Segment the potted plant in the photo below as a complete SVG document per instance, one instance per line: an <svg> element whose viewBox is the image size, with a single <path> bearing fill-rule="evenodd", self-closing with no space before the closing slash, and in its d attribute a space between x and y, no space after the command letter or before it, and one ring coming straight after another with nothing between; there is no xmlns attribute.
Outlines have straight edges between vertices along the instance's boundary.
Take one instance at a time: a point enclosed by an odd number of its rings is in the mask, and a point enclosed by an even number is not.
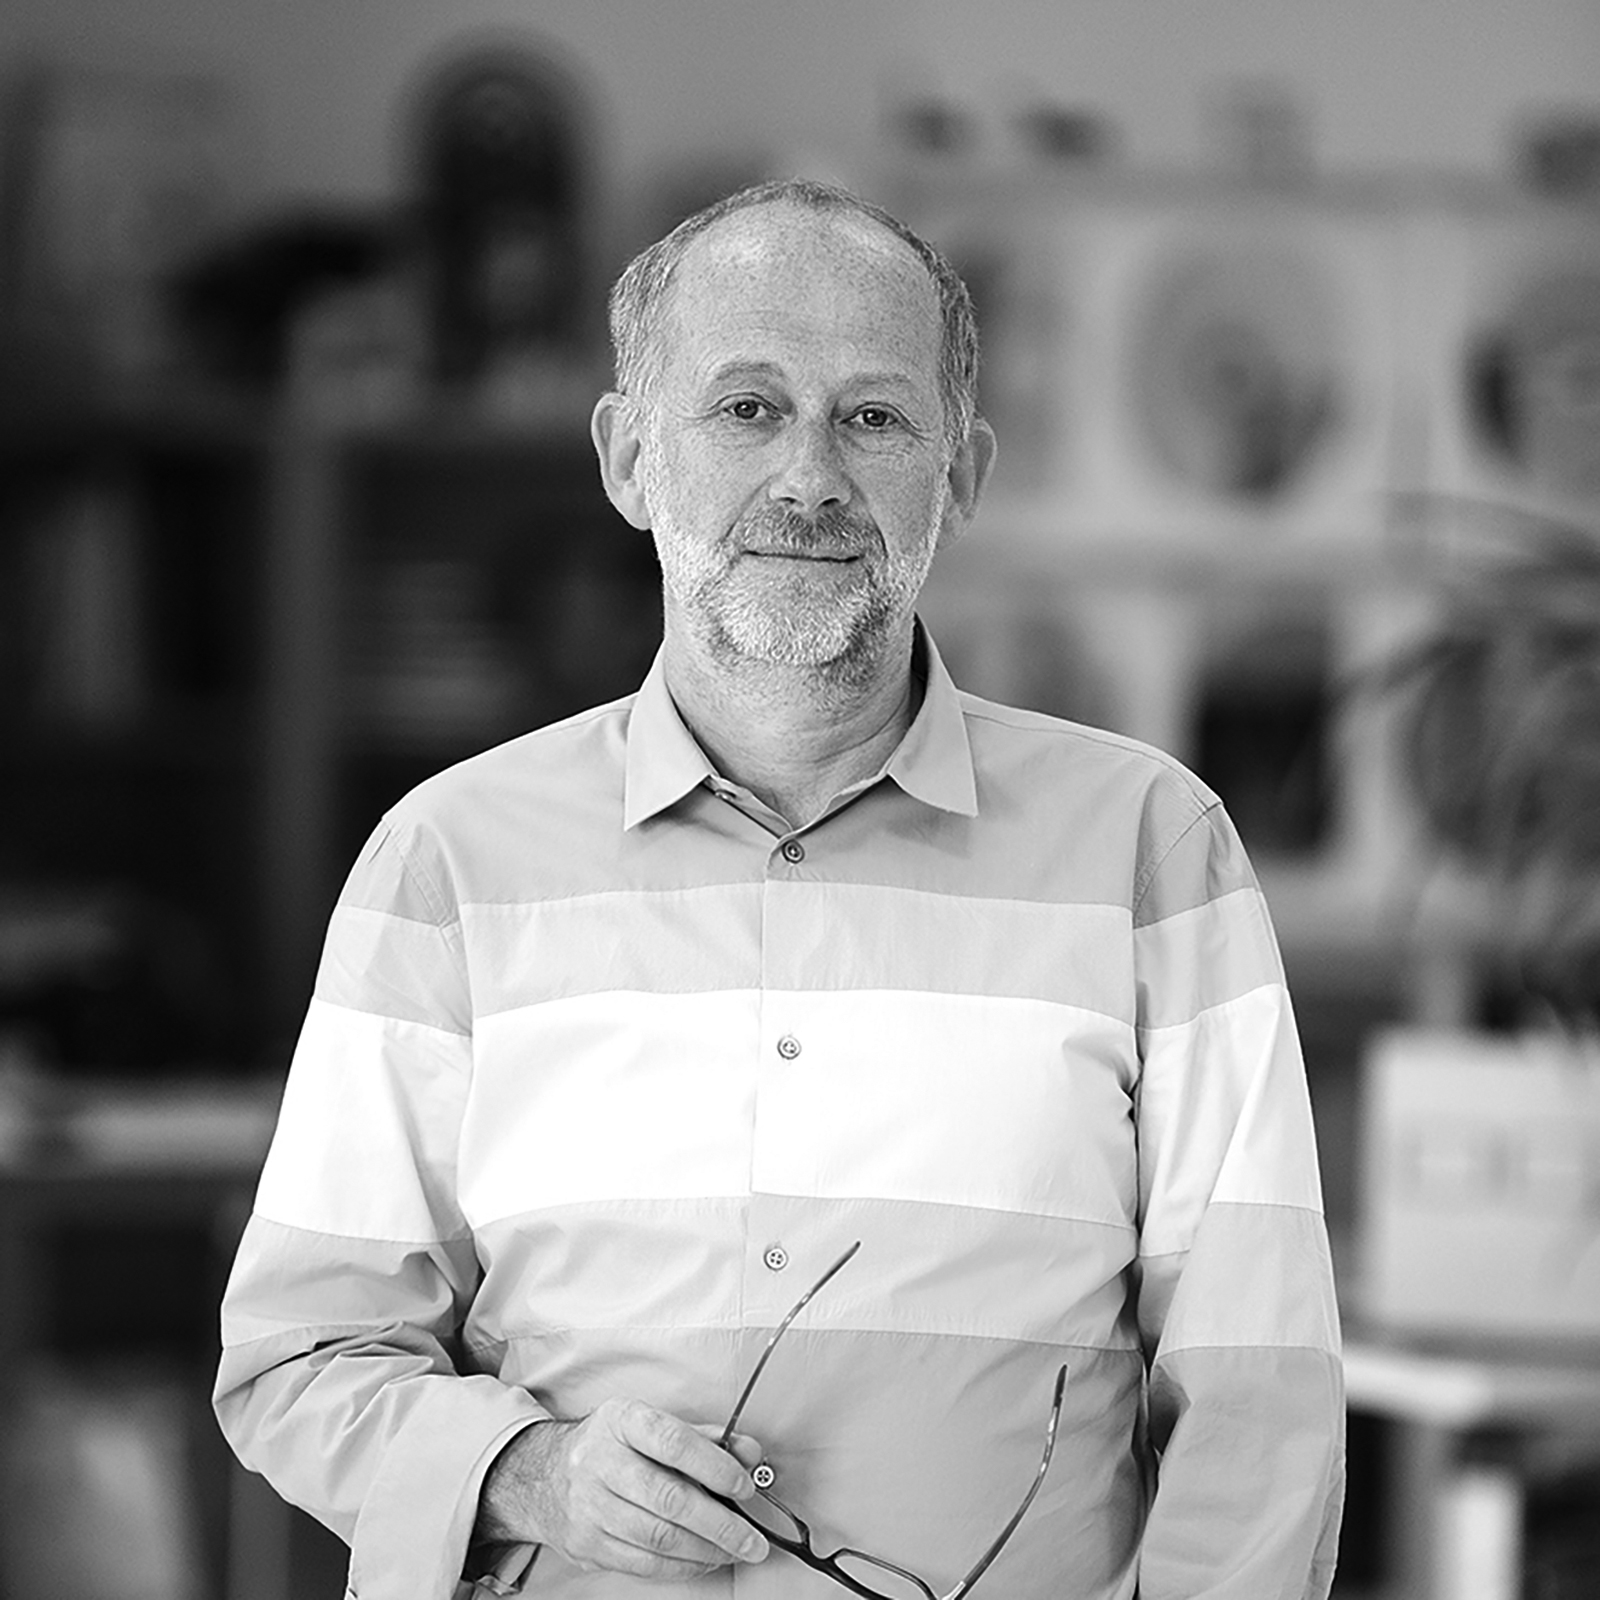
<svg viewBox="0 0 1600 1600"><path fill-rule="evenodd" d="M1486 916L1478 940L1515 1004L1507 1031L1401 1029L1379 1036L1369 1053L1363 1124L1362 1285L1367 1312L1390 1326L1426 1333L1593 1337L1600 1334L1600 530L1518 516L1508 552L1456 562L1431 627L1375 673L1373 685L1394 714L1398 763L1427 827L1445 855L1480 881Z"/></svg>

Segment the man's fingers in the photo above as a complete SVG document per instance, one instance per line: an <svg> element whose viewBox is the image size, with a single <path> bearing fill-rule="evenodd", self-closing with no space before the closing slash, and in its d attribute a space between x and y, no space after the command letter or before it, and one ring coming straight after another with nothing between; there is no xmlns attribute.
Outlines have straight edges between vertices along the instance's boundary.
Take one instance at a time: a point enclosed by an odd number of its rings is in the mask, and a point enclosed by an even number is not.
<svg viewBox="0 0 1600 1600"><path fill-rule="evenodd" d="M750 1527L712 1502L706 1502L717 1512L713 1537L706 1537L694 1527L698 1519L693 1511L673 1504L674 1515L660 1515L636 1503L618 1501L605 1521L607 1534L652 1560L682 1564L706 1571L725 1566L733 1559L753 1560L766 1553L764 1540ZM698 1490L689 1491L699 1500L704 1501Z"/></svg>
<svg viewBox="0 0 1600 1600"><path fill-rule="evenodd" d="M627 1402L618 1409L617 1419L621 1440L642 1455L727 1498L742 1500L751 1497L754 1489L747 1470L736 1457L717 1447L713 1438L677 1418L639 1402Z"/></svg>
<svg viewBox="0 0 1600 1600"><path fill-rule="evenodd" d="M742 1433L735 1433L729 1439L726 1447L747 1471L759 1464L764 1454L762 1447L753 1437ZM695 1430L714 1442L720 1441L724 1429L719 1424L693 1424Z"/></svg>
<svg viewBox="0 0 1600 1600"><path fill-rule="evenodd" d="M649 1550L676 1557L725 1564L732 1560L755 1562L765 1558L768 1544L758 1530L705 1492L706 1487L637 1453L629 1467L613 1485L613 1492L630 1504L630 1514L625 1525L611 1524L612 1531Z"/></svg>
<svg viewBox="0 0 1600 1600"><path fill-rule="evenodd" d="M707 1433L639 1401L611 1399L580 1423L535 1425L562 1429L537 1441L549 1459L539 1463L532 1492L539 1510L528 1520L537 1536L586 1570L614 1570L642 1577L690 1580L735 1561L754 1562L766 1558L769 1546L759 1530L729 1509L734 1496L746 1499L755 1492L746 1468Z"/></svg>

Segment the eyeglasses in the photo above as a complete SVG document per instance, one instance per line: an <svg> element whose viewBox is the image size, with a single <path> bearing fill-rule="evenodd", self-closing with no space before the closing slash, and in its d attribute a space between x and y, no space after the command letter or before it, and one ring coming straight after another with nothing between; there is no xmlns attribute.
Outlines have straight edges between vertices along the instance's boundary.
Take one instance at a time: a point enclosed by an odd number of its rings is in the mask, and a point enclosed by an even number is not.
<svg viewBox="0 0 1600 1600"><path fill-rule="evenodd" d="M780 1527L759 1518L735 1501L723 1499L721 1503L761 1531L770 1543L864 1600L907 1600L907 1584L924 1600L961 1600L988 1569L1017 1529L1041 1486L1052 1457L1068 1373L1064 1364L1056 1375L1042 1458L1021 1502L990 1545L956 1586L941 1596L925 1580L896 1563L851 1547L839 1547L827 1555L816 1550L810 1525L769 1491L776 1474L764 1460L752 1472L758 1496L781 1520ZM860 1240L850 1246L797 1301L773 1332L754 1367L717 1442L728 1450L738 1421L778 1341L809 1302L860 1249ZM875 1577L882 1583L888 1576L901 1581L889 1591L873 1587L868 1580Z"/></svg>

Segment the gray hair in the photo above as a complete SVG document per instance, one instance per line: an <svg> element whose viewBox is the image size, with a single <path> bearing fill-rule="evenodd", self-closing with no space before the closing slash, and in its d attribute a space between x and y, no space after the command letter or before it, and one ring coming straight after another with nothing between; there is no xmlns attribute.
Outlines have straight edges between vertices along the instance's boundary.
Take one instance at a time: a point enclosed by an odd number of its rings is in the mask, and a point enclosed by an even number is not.
<svg viewBox="0 0 1600 1600"><path fill-rule="evenodd" d="M814 211L854 214L879 224L908 246L927 269L937 294L941 318L939 385L944 408L946 441L953 450L967 439L976 413L979 350L977 325L970 294L958 273L937 249L886 210L842 188L806 179L785 179L747 187L691 215L633 259L615 283L608 301L617 390L627 395L644 398L658 374L662 356L662 320L667 297L678 268L691 242L726 216L761 205L786 204Z"/></svg>

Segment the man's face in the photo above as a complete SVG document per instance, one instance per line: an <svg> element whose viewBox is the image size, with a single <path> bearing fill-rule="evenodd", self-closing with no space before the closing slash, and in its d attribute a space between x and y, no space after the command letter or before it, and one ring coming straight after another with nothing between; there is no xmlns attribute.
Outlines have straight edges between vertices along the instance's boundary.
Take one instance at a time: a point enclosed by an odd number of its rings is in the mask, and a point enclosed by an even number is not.
<svg viewBox="0 0 1600 1600"><path fill-rule="evenodd" d="M718 655L790 665L822 666L877 659L876 646L908 633L914 603L949 515L950 479L938 369L941 329L935 290L923 265L900 241L864 218L766 205L732 215L695 241L682 261L666 309L661 363L648 400L639 472L663 571L668 631L686 629Z"/></svg>

